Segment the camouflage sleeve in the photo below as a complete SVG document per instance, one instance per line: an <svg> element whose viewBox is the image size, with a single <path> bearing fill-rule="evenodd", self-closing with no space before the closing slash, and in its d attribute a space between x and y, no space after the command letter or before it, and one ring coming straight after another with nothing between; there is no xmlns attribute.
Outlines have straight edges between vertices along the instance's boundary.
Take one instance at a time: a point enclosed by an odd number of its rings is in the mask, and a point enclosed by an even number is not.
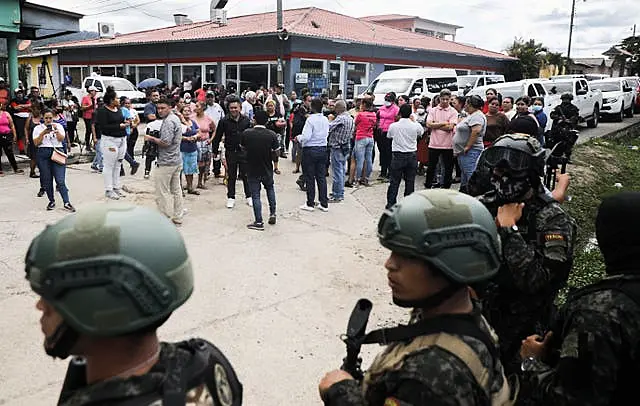
<svg viewBox="0 0 640 406"><path fill-rule="evenodd" d="M355 380L343 380L332 385L327 391L324 396L324 402L325 406L366 406L365 400L359 383Z"/></svg>
<svg viewBox="0 0 640 406"><path fill-rule="evenodd" d="M522 235L500 228L500 233L503 249L503 261L509 270L515 285L522 291L526 293L535 293L547 287L555 280L566 280L572 264L573 246L573 226L570 219L558 205L550 204L542 209L537 216L537 235L538 241L527 243Z"/></svg>
<svg viewBox="0 0 640 406"><path fill-rule="evenodd" d="M591 406L612 404L612 395L615 391L620 370L620 355L623 351L623 327L616 323L612 323L607 315L594 311L582 313L574 319L565 336L560 349L560 359L555 369L538 362L534 363L527 382L531 392L532 404L564 406L573 405Z"/></svg>

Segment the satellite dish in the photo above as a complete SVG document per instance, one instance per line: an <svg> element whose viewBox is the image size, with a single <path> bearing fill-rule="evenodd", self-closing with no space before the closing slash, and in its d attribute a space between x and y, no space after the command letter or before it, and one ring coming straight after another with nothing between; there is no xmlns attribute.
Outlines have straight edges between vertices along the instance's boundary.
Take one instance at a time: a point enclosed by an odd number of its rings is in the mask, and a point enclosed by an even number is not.
<svg viewBox="0 0 640 406"><path fill-rule="evenodd" d="M32 41L30 40L24 40L20 41L17 47L17 48L19 51L23 51L25 50L31 45Z"/></svg>

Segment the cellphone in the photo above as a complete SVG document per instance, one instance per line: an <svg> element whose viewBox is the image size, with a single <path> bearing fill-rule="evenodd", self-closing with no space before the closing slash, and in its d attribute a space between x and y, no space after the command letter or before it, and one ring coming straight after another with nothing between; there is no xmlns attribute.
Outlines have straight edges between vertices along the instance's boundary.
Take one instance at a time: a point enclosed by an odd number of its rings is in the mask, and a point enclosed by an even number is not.
<svg viewBox="0 0 640 406"><path fill-rule="evenodd" d="M52 124L47 124L46 127L48 130L52 130L53 127Z"/></svg>

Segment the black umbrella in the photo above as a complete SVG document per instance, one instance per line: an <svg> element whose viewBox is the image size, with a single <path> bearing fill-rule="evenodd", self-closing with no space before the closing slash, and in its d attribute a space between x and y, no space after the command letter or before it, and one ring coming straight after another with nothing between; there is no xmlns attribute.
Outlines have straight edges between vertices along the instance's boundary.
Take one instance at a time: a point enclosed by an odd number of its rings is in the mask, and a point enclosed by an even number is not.
<svg viewBox="0 0 640 406"><path fill-rule="evenodd" d="M158 87L164 84L165 83L161 80L156 78L148 78L138 83L137 87L143 89Z"/></svg>

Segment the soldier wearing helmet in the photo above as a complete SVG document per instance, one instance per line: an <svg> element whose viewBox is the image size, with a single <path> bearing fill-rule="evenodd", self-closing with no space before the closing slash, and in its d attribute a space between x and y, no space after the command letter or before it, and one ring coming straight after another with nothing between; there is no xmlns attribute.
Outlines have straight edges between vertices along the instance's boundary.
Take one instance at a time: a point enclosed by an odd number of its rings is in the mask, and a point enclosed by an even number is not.
<svg viewBox="0 0 640 406"><path fill-rule="evenodd" d="M557 127L570 126L570 129L576 129L579 119L580 119L578 107L572 104L573 96L571 93L565 93L561 95L561 104L555 107L555 109L550 113L550 117L553 121L552 126L552 131L557 131Z"/></svg>
<svg viewBox="0 0 640 406"><path fill-rule="evenodd" d="M500 338L501 358L506 370L510 373L519 367L518 351L522 340L538 329L547 327L556 293L565 286L572 266L574 242L576 235L574 221L563 210L541 183L545 164L545 152L535 138L521 134L510 134L498 138L492 146L483 152L479 165L488 169L492 190L484 194L480 199L495 214L502 245L501 256L503 263L498 274L487 286L478 289L484 301L483 309L484 313Z"/></svg>
<svg viewBox="0 0 640 406"><path fill-rule="evenodd" d="M411 194L383 214L378 225L378 235L380 244L392 251L385 265L394 303L401 307L413 309L409 325L372 331L363 338L363 343L381 343L388 346L375 359L360 383L345 371L337 370L326 374L318 386L325 405L460 405L504 404L510 397L509 385L504 375L497 348L497 339L472 299L468 285L487 280L496 274L500 265L500 244L494 219L483 205L473 197L450 190L426 190Z"/></svg>
<svg viewBox="0 0 640 406"><path fill-rule="evenodd" d="M156 331L190 296L193 290L192 265L181 236L172 223L159 213L145 208L126 205L95 205L49 226L33 240L26 257L26 277L39 299L36 306L43 314L40 320L45 339L45 352L52 357L64 359L73 354L59 399L58 405L184 405L187 398L196 404L240 405L242 401L242 388L229 362L217 348L205 340L195 339L178 343L159 342Z"/></svg>

